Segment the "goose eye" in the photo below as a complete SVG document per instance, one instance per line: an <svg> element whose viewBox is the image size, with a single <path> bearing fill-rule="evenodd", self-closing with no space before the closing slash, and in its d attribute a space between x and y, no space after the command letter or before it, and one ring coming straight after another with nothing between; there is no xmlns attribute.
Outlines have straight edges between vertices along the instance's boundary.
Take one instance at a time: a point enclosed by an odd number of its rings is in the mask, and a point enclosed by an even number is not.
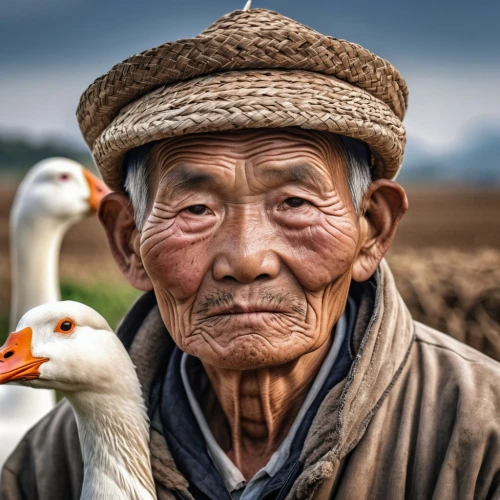
<svg viewBox="0 0 500 500"><path fill-rule="evenodd" d="M62 181L66 181L69 180L69 174L65 173L59 175L59 179Z"/></svg>
<svg viewBox="0 0 500 500"><path fill-rule="evenodd" d="M56 327L54 331L55 332L66 334L71 334L75 327L74 323L71 319L67 318L63 318L65 319L60 320Z"/></svg>

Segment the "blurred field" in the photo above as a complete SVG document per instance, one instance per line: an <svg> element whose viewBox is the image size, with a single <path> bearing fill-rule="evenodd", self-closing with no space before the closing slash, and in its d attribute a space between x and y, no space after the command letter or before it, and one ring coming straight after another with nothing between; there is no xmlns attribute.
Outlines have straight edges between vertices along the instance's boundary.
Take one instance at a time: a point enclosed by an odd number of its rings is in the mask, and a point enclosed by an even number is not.
<svg viewBox="0 0 500 500"><path fill-rule="evenodd" d="M410 209L403 220L388 258L403 296L415 318L468 343L500 360L500 190L480 190L408 189ZM87 219L70 231L63 244L60 267L63 297L85 302L103 314L112 327L116 326L121 316L138 294L122 278L111 257L103 231L95 219ZM8 215L15 188L4 183L0 188L0 337L6 332L9 306Z"/></svg>
<svg viewBox="0 0 500 500"><path fill-rule="evenodd" d="M500 361L500 250L484 249L472 253L455 250L425 249L423 250L408 250L392 256L390 263L400 291L414 318L439 330L444 332L494 358Z"/></svg>

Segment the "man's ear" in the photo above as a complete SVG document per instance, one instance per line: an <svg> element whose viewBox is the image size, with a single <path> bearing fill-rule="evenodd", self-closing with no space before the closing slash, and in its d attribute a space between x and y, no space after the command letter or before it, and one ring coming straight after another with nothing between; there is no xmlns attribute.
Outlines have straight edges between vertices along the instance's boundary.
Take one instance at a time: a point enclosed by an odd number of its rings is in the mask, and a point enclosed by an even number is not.
<svg viewBox="0 0 500 500"><path fill-rule="evenodd" d="M121 193L113 192L103 198L99 205L98 214L99 219L105 230L110 248L114 258L122 273L130 284L135 288L144 291L148 291L152 289L152 284L143 266L139 251L140 243L140 234L136 227L133 214L133 209L127 196Z"/></svg>
<svg viewBox="0 0 500 500"><path fill-rule="evenodd" d="M408 208L408 202L405 191L399 184L387 179L378 179L372 183L364 198L360 220L360 248L353 265L352 277L355 281L362 282L368 280L375 272L380 262L390 246L401 218Z"/></svg>

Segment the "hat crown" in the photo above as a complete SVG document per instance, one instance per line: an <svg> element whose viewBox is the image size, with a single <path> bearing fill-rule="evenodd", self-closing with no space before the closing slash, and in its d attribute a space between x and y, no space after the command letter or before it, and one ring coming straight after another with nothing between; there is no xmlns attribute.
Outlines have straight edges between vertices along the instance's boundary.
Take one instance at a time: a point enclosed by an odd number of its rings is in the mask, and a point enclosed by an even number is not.
<svg viewBox="0 0 500 500"><path fill-rule="evenodd" d="M297 28L302 29L314 30L302 24L275 11L261 8L252 8L246 11L240 10L236 10L226 14L215 21L207 28L201 32L198 36L206 36L216 31L233 32L246 31L257 31L280 30L284 29L292 31Z"/></svg>
<svg viewBox="0 0 500 500"><path fill-rule="evenodd" d="M259 40L258 46L262 52L254 52L254 57L262 56L254 65L245 65L244 69L298 69L328 74L364 89L387 104L400 120L404 119L408 101L408 89L405 81L392 64L356 43L324 35L305 25L274 11L260 8L246 10L236 10L221 17L201 33L198 37L228 36L242 39L239 49L244 51L248 43L255 39ZM271 66L267 65L270 58Z"/></svg>

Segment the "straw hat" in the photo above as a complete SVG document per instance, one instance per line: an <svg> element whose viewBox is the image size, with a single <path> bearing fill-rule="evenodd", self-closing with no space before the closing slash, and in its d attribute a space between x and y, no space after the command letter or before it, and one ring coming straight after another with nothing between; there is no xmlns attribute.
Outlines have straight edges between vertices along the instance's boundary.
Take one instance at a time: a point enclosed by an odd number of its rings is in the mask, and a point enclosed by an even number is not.
<svg viewBox="0 0 500 500"><path fill-rule="evenodd" d="M364 141L370 146L374 160L374 177L394 178L402 164L405 141L405 131L402 121L407 107L408 91L405 81L391 64L358 45L323 35L295 21L266 9L253 9L246 11L235 11L222 17L196 37L167 43L133 56L116 65L106 74L97 79L82 95L77 112L79 125L104 180L113 190L123 190L122 161L127 151L143 144L168 137L186 134L248 128L293 127L328 131Z"/></svg>

